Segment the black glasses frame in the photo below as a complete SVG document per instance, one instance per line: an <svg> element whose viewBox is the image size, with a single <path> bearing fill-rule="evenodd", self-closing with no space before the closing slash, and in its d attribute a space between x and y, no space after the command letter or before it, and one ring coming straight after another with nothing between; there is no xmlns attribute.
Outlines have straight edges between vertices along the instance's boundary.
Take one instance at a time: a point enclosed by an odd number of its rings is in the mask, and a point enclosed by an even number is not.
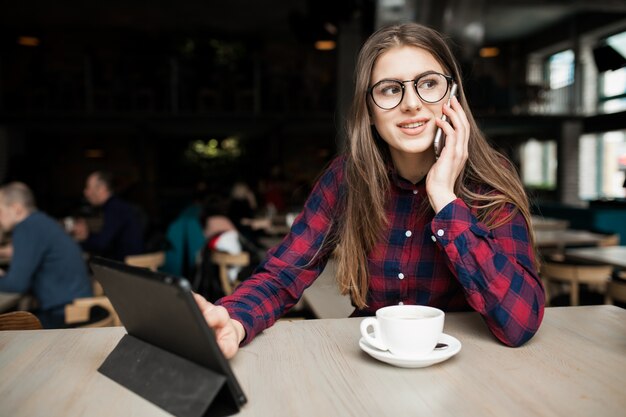
<svg viewBox="0 0 626 417"><path fill-rule="evenodd" d="M405 83L412 82L413 84L414 90L420 99L421 101L432 104L441 101L446 95L450 91L450 87L453 81L454 81L454 77L436 72L432 71L423 74L411 80L404 80L404 81L392 79L384 79L379 81L372 86L368 88L366 92L371 98L373 103L380 108L384 110L390 110L395 108L401 104L404 98L405 92ZM433 74L442 76L446 79L447 83L446 90L442 97L438 100L434 101L425 100L420 94L417 87L418 81L422 78L429 75L433 75ZM375 87L384 82L388 82L389 81L396 81L401 85L402 91L401 97L399 101L395 106L388 108L383 107L378 104L374 98L373 91Z"/></svg>

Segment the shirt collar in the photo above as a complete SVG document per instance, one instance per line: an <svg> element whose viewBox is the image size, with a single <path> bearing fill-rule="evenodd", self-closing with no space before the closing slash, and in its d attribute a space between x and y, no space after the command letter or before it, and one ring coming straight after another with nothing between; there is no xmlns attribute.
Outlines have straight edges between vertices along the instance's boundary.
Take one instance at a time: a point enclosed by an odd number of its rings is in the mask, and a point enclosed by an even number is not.
<svg viewBox="0 0 626 417"><path fill-rule="evenodd" d="M387 162L387 168L392 185L393 184L397 187L404 190L410 190L408 191L419 190L425 188L425 183L426 175L418 182L414 184L400 175L395 167L392 162Z"/></svg>

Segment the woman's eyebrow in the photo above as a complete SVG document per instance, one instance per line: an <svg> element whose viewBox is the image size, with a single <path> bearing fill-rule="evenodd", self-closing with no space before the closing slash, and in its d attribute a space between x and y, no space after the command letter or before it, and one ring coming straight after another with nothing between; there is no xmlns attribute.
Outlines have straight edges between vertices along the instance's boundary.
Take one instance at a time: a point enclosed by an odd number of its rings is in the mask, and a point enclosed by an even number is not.
<svg viewBox="0 0 626 417"><path fill-rule="evenodd" d="M426 70L426 71L419 73L412 78L411 78L405 81L407 81L414 80L421 77L421 76L434 73L439 73L438 71L434 70ZM402 79L393 77L384 77L374 82L373 84L375 84L382 81L403 81Z"/></svg>

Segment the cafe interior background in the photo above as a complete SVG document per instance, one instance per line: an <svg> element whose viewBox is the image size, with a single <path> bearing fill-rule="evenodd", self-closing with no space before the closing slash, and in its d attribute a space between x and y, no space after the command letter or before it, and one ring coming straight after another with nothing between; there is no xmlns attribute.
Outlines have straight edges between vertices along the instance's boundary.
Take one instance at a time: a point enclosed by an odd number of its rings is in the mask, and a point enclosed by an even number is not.
<svg viewBox="0 0 626 417"><path fill-rule="evenodd" d="M368 0L216 1L182 0L174 2L119 1L96 2L34 0L2 3L0 15L0 183L21 179L33 188L41 209L60 218L79 205L86 175L96 169L110 169L120 177L120 194L143 208L153 228L162 230L191 199L194 185L201 179L216 190L237 178L256 186L261 179L277 179L286 184L288 203L297 207L320 171L343 145L342 124L351 95L354 59L360 45L374 29L386 23L411 20L430 25L449 36L462 63L468 101L490 141L513 159L531 196L534 213L567 219L574 228L617 232L626 244L626 3L622 0L569 1L509 0Z"/></svg>

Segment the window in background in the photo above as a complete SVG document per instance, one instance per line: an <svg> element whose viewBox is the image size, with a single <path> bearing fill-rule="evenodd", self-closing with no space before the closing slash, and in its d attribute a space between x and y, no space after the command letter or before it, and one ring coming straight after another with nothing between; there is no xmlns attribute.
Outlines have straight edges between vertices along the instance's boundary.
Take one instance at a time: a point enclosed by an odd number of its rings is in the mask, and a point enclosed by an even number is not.
<svg viewBox="0 0 626 417"><path fill-rule="evenodd" d="M605 113L611 113L626 110L626 66L616 70L611 70L600 73L599 78L598 111ZM619 53L626 56L626 31L621 33L611 36L606 39L606 43Z"/></svg>
<svg viewBox="0 0 626 417"><path fill-rule="evenodd" d="M548 58L548 74L550 89L555 90L574 84L574 64L575 58L573 50L569 49L552 55Z"/></svg>
<svg viewBox="0 0 626 417"><path fill-rule="evenodd" d="M626 172L626 130L589 135L584 135L580 138L579 171L579 197L584 200L590 200L606 198L621 198L626 197L623 186Z"/></svg>
<svg viewBox="0 0 626 417"><path fill-rule="evenodd" d="M547 56L544 62L544 76L548 89L545 94L546 98L546 113L557 114L569 113L572 111L571 107L571 103L573 96L573 91L575 64L575 55L572 49L569 49Z"/></svg>
<svg viewBox="0 0 626 417"><path fill-rule="evenodd" d="M556 141L552 140L546 141L539 141L535 139L530 139L521 146L521 171L523 184L530 188L546 190L554 190L556 187L557 163L557 150Z"/></svg>

